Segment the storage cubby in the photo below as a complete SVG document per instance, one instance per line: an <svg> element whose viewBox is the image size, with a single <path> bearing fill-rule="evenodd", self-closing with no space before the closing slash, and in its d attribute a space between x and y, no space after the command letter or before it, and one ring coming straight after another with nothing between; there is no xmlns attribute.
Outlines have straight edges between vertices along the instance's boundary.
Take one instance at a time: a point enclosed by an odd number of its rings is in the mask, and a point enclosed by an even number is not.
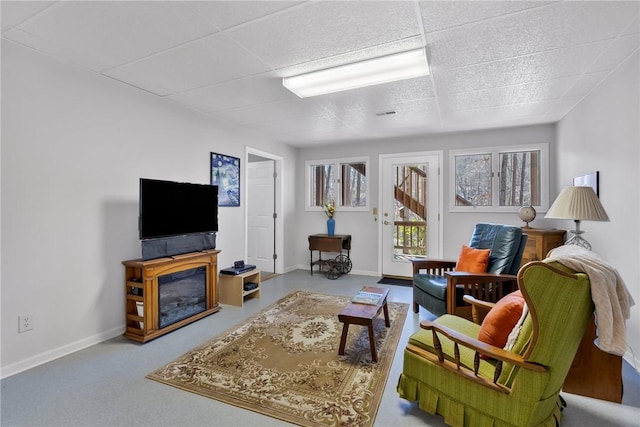
<svg viewBox="0 0 640 427"><path fill-rule="evenodd" d="M243 306L244 300L251 298L260 298L261 280L260 271L254 270L236 275L220 274L219 282L220 290L220 302L226 304L238 306ZM248 283L255 283L257 287L251 290L245 291L244 286Z"/></svg>
<svg viewBox="0 0 640 427"><path fill-rule="evenodd" d="M218 281L217 254L221 251L215 250L203 251L144 261L140 259L123 261L125 268L125 314L126 328L124 336L133 340L144 343L216 312L220 309L218 301ZM199 282L200 295L204 294L204 298L195 314L186 316L161 328L160 286L164 278L172 276L179 277L189 271L196 271L200 278Z"/></svg>

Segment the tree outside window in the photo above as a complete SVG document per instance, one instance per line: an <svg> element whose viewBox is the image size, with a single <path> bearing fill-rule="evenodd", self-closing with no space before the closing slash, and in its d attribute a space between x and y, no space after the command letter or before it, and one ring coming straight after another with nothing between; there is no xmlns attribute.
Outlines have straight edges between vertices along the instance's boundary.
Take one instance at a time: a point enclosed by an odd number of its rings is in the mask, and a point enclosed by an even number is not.
<svg viewBox="0 0 640 427"><path fill-rule="evenodd" d="M540 208L543 212L548 206L548 144L537 144L525 147L507 147L489 148L473 152L458 150L452 151L450 164L454 191L452 191L450 205L452 211L480 210L489 212L516 211L519 207L531 205Z"/></svg>
<svg viewBox="0 0 640 427"><path fill-rule="evenodd" d="M340 210L348 209L359 210L365 210L367 206L368 185L367 174L368 159L359 159L355 160L339 160L307 161L308 180L308 209L320 208L328 202L335 201Z"/></svg>

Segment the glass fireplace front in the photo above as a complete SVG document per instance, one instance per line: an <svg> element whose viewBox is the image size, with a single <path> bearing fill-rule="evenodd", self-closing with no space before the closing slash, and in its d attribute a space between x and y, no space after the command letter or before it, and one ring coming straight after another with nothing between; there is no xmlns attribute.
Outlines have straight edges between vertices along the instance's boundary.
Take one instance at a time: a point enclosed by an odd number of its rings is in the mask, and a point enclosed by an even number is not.
<svg viewBox="0 0 640 427"><path fill-rule="evenodd" d="M160 329L201 312L206 311L206 278L207 268L204 266L165 275L158 277L159 289L159 327Z"/></svg>

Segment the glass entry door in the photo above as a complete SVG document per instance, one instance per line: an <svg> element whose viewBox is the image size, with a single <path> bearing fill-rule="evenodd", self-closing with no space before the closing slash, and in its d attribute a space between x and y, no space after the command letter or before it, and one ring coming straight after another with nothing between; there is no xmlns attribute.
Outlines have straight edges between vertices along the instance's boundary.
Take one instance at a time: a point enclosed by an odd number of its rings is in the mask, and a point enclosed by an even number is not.
<svg viewBox="0 0 640 427"><path fill-rule="evenodd" d="M382 274L387 276L410 277L412 272L411 265L407 258L414 257L439 257L441 252L439 219L440 215L440 194L441 188L439 171L441 160L441 155L417 153L415 155L389 156L381 156L382 181L381 190L382 209L380 213L382 240Z"/></svg>

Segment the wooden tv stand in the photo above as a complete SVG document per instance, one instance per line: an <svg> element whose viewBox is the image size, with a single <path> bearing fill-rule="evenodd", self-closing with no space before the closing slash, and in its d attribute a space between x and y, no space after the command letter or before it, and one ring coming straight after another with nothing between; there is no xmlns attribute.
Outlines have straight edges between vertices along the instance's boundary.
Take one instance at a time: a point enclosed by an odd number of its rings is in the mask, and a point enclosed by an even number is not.
<svg viewBox="0 0 640 427"><path fill-rule="evenodd" d="M126 330L124 336L133 340L144 343L216 312L220 310L218 299L218 279L217 256L220 250L207 250L200 252L195 252L145 261L138 259L121 262L125 267L125 302ZM201 267L206 267L205 276L206 280L205 291L206 306L205 310L163 328L159 327L160 316L159 309L159 277Z"/></svg>

